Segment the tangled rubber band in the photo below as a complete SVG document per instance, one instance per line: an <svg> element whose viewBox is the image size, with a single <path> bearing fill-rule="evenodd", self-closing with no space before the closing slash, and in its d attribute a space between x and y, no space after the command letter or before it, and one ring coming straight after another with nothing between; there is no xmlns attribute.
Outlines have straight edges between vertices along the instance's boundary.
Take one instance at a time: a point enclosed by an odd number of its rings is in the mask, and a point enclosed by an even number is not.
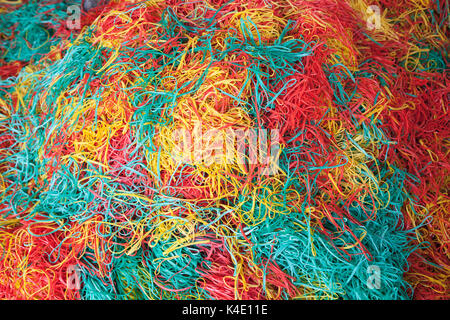
<svg viewBox="0 0 450 320"><path fill-rule="evenodd" d="M0 1L0 282L0 299L361 299L449 299L450 256L449 139L450 134L448 68L448 1L341 0L235 1L214 0L189 2L173 1L108 1L86 11L92 5L79 1ZM78 28L67 22L78 18Z"/></svg>

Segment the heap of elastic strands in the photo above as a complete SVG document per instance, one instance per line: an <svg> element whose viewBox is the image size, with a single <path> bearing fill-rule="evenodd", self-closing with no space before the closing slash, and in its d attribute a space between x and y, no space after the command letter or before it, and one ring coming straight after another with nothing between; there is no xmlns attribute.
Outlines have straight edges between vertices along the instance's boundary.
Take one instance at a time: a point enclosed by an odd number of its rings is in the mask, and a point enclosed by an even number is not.
<svg viewBox="0 0 450 320"><path fill-rule="evenodd" d="M171 1L114 1L82 17L82 30L67 30L64 2L33 1L0 9L1 38L0 104L0 299L431 299L449 298L449 146L447 33L448 1L373 1L382 10L378 25L372 31L368 26L369 4L362 1L216 1L195 2ZM279 150L270 156L277 172L268 175L266 163L239 163L240 151L232 153L232 161L197 161L178 157L177 131L189 132L193 140L214 129L216 138L232 130L255 130L279 133ZM200 151L210 155L211 145L205 143ZM370 282L377 270L380 282Z"/></svg>

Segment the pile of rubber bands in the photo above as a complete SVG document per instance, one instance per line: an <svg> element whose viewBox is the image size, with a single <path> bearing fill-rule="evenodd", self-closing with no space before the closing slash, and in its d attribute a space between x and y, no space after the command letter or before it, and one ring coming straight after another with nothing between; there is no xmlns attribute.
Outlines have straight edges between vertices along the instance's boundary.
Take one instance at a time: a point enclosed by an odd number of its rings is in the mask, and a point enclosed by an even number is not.
<svg viewBox="0 0 450 320"><path fill-rule="evenodd" d="M449 2L444 0L307 0L111 1L85 13L81 1L0 1L0 299L450 299L449 97L448 52ZM79 28L69 28L68 21L79 18ZM225 148L235 143L244 148Z"/></svg>

